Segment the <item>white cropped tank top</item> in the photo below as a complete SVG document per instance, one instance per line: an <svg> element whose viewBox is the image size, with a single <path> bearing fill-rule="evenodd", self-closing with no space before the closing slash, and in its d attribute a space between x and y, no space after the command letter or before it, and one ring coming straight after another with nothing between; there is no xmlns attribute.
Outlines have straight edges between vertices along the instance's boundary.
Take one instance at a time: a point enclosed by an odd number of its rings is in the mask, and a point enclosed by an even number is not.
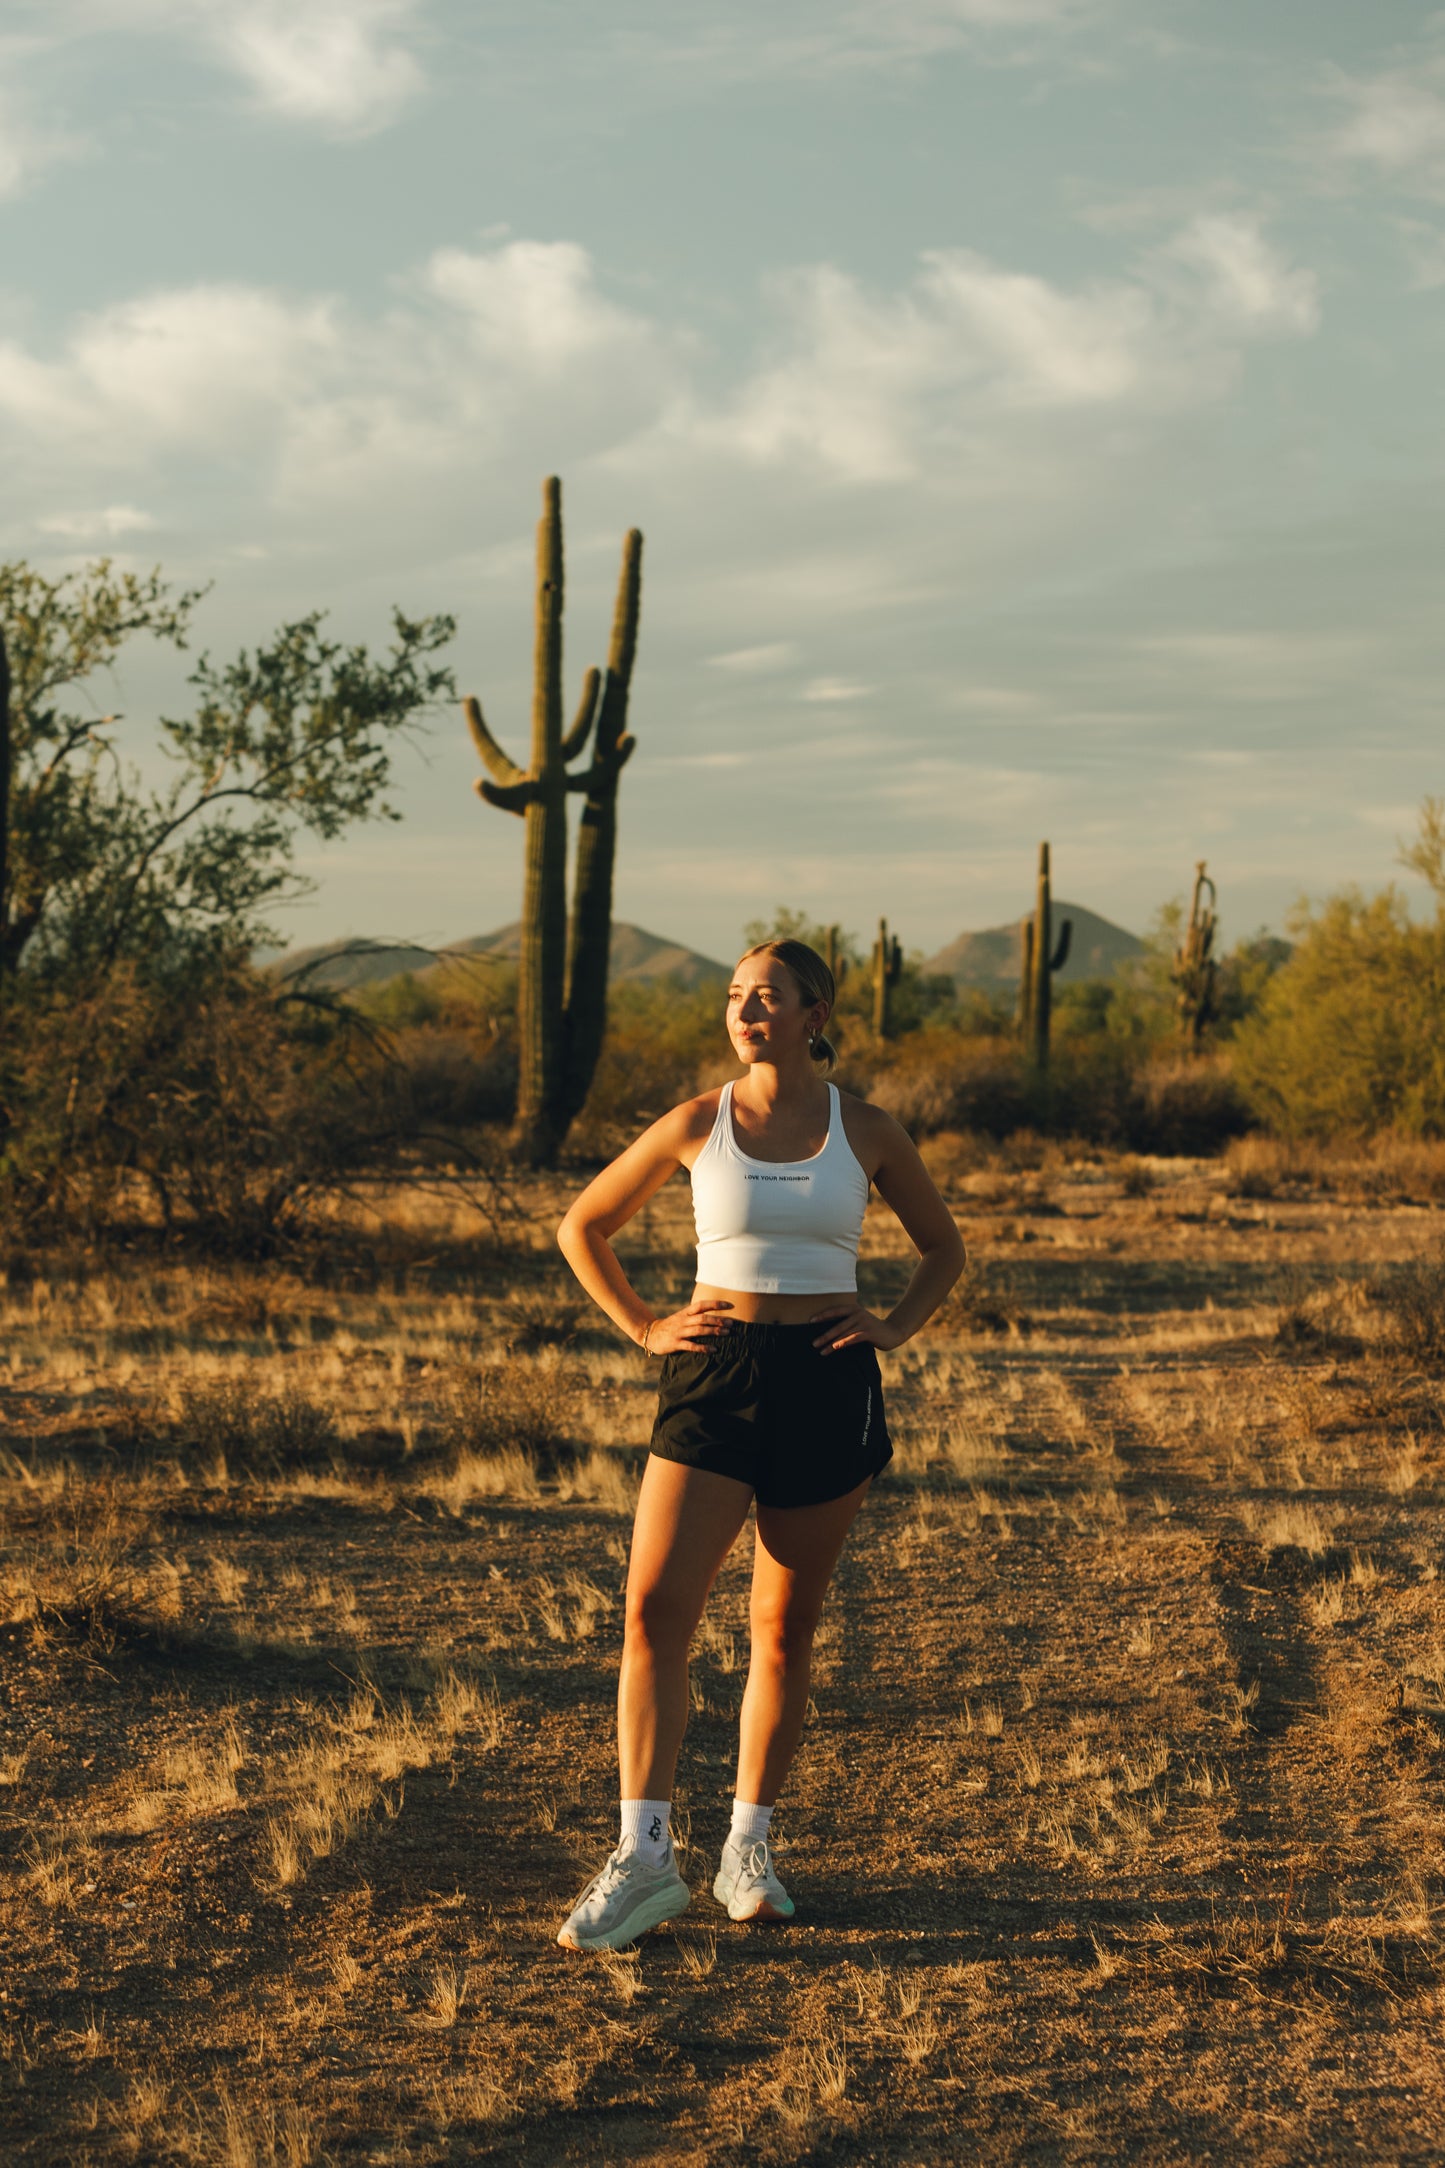
<svg viewBox="0 0 1445 2168"><path fill-rule="evenodd" d="M722 1088L714 1126L691 1171L699 1283L743 1292L817 1294L855 1291L857 1249L870 1185L868 1177L848 1143L844 1129L838 1088L830 1082L830 1124L822 1151L800 1162L762 1162L742 1152L733 1137L732 1080Z"/></svg>

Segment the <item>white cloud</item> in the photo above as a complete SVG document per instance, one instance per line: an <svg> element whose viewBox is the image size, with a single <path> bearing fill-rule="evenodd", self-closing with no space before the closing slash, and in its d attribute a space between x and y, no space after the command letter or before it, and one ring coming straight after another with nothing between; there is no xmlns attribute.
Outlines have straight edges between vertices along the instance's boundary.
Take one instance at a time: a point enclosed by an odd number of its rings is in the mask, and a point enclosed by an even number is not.
<svg viewBox="0 0 1445 2168"><path fill-rule="evenodd" d="M180 41L240 79L261 111L332 134L351 136L383 127L423 88L423 74L415 53L423 0L49 0L44 9L30 6L46 45L77 44L101 30Z"/></svg>
<svg viewBox="0 0 1445 2168"><path fill-rule="evenodd" d="M1427 82L1408 75L1385 75L1350 85L1346 94L1354 109L1336 137L1337 149L1349 156L1397 173L1413 169L1437 169L1445 158L1445 98Z"/></svg>
<svg viewBox="0 0 1445 2168"><path fill-rule="evenodd" d="M1317 329L1320 316L1317 281L1312 271L1289 268L1249 218L1207 213L1194 219L1174 240L1170 251L1180 262L1202 272L1221 315L1237 317L1241 323L1261 330L1271 328L1306 333Z"/></svg>
<svg viewBox="0 0 1445 2168"><path fill-rule="evenodd" d="M87 543L106 540L127 534L150 531L157 523L151 514L132 506L117 504L91 510L57 513L38 521L39 530L66 539Z"/></svg>
<svg viewBox="0 0 1445 2168"><path fill-rule="evenodd" d="M77 136L58 127L52 119L41 114L38 100L28 93L26 82L27 64L43 44L40 38L0 37L0 201L21 195L49 166L84 155L86 146Z"/></svg>
<svg viewBox="0 0 1445 2168"><path fill-rule="evenodd" d="M330 304L320 300L295 305L262 290L234 285L208 285L157 292L82 318L59 360L43 362L12 341L0 343L0 415L8 415L27 430L56 437L98 464L133 464L162 447L187 448L200 444L217 453L242 451L239 432L256 426L302 390L317 365L336 354L337 336Z"/></svg>
<svg viewBox="0 0 1445 2168"><path fill-rule="evenodd" d="M401 38L414 9L409 0L248 0L222 0L201 10L204 27L218 55L246 81L262 106L282 117L348 133L383 127L422 88L422 72Z"/></svg>
<svg viewBox="0 0 1445 2168"><path fill-rule="evenodd" d="M1002 495L1019 482L1020 445L1043 445L1048 424L1109 410L1133 417L1189 406L1215 395L1232 380L1244 342L1271 332L1309 333L1320 322L1315 276L1287 264L1251 219L1213 214L1197 218L1126 276L1068 287L962 249L925 251L914 279L899 291L871 296L854 276L830 265L809 267L773 284L772 295L785 327L780 352L753 371L730 397L707 408L695 399L680 399L656 427L651 445L628 446L626 457L672 457L680 437L762 466L802 462L854 483L901 481L925 472L966 466L977 496Z"/></svg>
<svg viewBox="0 0 1445 2168"><path fill-rule="evenodd" d="M791 642L772 642L709 656L706 660L711 667L746 674L764 674L787 667L797 660L798 650Z"/></svg>
<svg viewBox="0 0 1445 2168"><path fill-rule="evenodd" d="M874 689L867 684L833 677L822 677L810 681L803 689L801 697L806 702L829 704L852 701L866 697Z"/></svg>
<svg viewBox="0 0 1445 2168"><path fill-rule="evenodd" d="M366 313L327 294L294 295L239 283L160 289L82 316L49 352L16 336L0 342L0 426L15 517L72 518L73 508L190 500L200 489L222 510L221 545L344 534L348 553L375 549L467 566L469 583L499 577L479 500L531 488L540 473L595 474L614 497L653 505L662 530L717 558L717 576L682 632L719 672L765 674L801 659L798 630L827 613L907 610L936 603L947 580L929 549L822 514L832 492L906 483L967 513L951 544L994 578L1028 536L1097 520L1099 493L1129 486L1173 416L1197 410L1231 383L1251 339L1314 324L1313 287L1241 220L1212 220L1110 278L1070 286L965 250L928 252L902 285L875 293L835 266L815 266L764 292L753 354L719 382L716 356L694 331L621 304L579 244L516 239L486 249L440 248L394 283L387 303ZM815 698L862 697L836 648L815 657ZM572 561L591 578L587 537L576 536ZM610 528L596 562L616 551Z"/></svg>
<svg viewBox="0 0 1445 2168"><path fill-rule="evenodd" d="M605 352L637 351L648 343L650 328L601 295L587 251L575 243L519 240L489 251L469 252L455 247L438 250L429 260L421 280L424 289L455 311L481 354L515 372L539 372L552 378Z"/></svg>
<svg viewBox="0 0 1445 2168"><path fill-rule="evenodd" d="M1334 67L1323 79L1324 94L1345 113L1324 146L1335 161L1372 169L1380 176L1433 195L1445 187L1445 16L1435 15L1416 44L1394 50L1391 65L1372 74L1354 75Z"/></svg>

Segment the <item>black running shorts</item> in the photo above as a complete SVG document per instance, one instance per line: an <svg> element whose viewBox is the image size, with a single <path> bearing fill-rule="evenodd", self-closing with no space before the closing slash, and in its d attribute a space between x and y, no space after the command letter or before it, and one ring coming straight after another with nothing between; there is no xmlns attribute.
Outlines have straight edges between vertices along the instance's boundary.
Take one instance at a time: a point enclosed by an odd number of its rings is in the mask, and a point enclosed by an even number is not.
<svg viewBox="0 0 1445 2168"><path fill-rule="evenodd" d="M663 1362L651 1451L662 1458L727 1476L751 1485L760 1504L779 1508L810 1506L840 1498L882 1469L892 1457L876 1349L864 1342L826 1352L815 1345L820 1325L732 1321L703 1346L668 1353Z"/></svg>

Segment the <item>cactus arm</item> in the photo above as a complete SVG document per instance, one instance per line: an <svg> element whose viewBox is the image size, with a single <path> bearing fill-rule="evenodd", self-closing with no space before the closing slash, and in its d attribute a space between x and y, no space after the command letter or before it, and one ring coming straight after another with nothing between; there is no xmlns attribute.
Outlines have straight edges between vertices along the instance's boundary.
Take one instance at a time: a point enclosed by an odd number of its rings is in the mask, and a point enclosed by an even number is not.
<svg viewBox="0 0 1445 2168"><path fill-rule="evenodd" d="M573 722L561 741L561 756L564 762L570 762L583 750L595 716L601 680L600 673L594 665L586 671L579 706Z"/></svg>
<svg viewBox="0 0 1445 2168"><path fill-rule="evenodd" d="M1066 962L1070 951L1072 931L1072 920L1064 919L1060 925L1058 941L1052 958L1048 967L1051 972L1059 972Z"/></svg>
<svg viewBox="0 0 1445 2168"><path fill-rule="evenodd" d="M473 788L487 803L521 816L538 795L532 780L524 777L520 781L510 784L497 784L486 778L476 778Z"/></svg>
<svg viewBox="0 0 1445 2168"><path fill-rule="evenodd" d="M467 724L476 749L495 782L504 787L514 786L525 780L526 773L513 762L493 736L485 722L479 701L473 696L469 696L462 702Z"/></svg>
<svg viewBox="0 0 1445 2168"><path fill-rule="evenodd" d="M636 739L629 733L621 738L612 753L597 756L587 770L567 775L566 786L568 791L586 791L589 796L597 794L615 779L635 748Z"/></svg>

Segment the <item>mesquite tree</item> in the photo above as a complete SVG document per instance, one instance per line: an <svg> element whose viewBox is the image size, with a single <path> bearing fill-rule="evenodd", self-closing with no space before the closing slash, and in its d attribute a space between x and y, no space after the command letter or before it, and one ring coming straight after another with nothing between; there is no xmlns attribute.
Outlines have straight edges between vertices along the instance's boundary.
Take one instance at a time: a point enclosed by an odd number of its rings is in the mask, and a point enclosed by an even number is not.
<svg viewBox="0 0 1445 2168"><path fill-rule="evenodd" d="M1072 921L1062 920L1056 946L1052 938L1052 910L1049 842L1040 843L1035 910L1021 921L1021 958L1019 1017L1022 1038L1031 1066L1042 1072L1048 1066L1051 1008L1051 977L1065 965L1071 944Z"/></svg>
<svg viewBox="0 0 1445 2168"><path fill-rule="evenodd" d="M1197 862L1189 919L1173 961L1171 977L1177 989L1177 1007L1182 1033L1190 1049L1197 1052L1205 1029L1217 1014L1216 987L1216 964L1211 952L1217 925L1215 884L1206 874L1206 862Z"/></svg>
<svg viewBox="0 0 1445 2168"><path fill-rule="evenodd" d="M634 528L625 539L605 680L589 667L572 725L564 732L562 699L563 545L560 481L552 476L543 484L543 511L537 532L536 618L531 760L525 770L512 761L493 736L474 696L463 703L471 736L488 773L474 785L485 801L524 819L524 885L518 983L519 1086L514 1148L519 1161L532 1167L550 1165L591 1084L605 1031L618 781L636 742L625 727L639 616L642 535ZM566 902L566 799L569 792L584 793L569 923ZM595 720L591 761L585 768L569 769L585 748Z"/></svg>
<svg viewBox="0 0 1445 2168"><path fill-rule="evenodd" d="M156 721L154 734L169 763L169 780L156 787L123 762L122 716L97 716L89 688L127 640L142 634L184 649L199 590L173 596L158 573L115 572L105 559L53 581L22 562L0 565L0 608L8 682L0 756L0 982L25 975L70 984L130 957L146 970L176 970L185 960L244 953L270 938L264 908L308 889L291 865L298 830L329 841L362 817L397 817L384 801L393 738L453 687L450 670L430 660L455 630L449 617L412 620L395 611L393 647L380 659L323 638L319 611L283 626L272 641L219 666L204 655L189 675L193 712Z"/></svg>
<svg viewBox="0 0 1445 2168"><path fill-rule="evenodd" d="M200 591L173 593L159 575L116 571L107 559L54 579L19 561L0 567L0 1216L7 1226L100 1209L110 1178L140 1172L162 1201L235 1177L233 1198L275 1188L266 1154L313 1190L325 1165L350 1164L392 1119L365 1106L371 1082L390 1089L376 1064L343 1123L333 1094L325 1118L300 1115L299 1071L330 1092L356 1039L296 989L279 989L253 969L254 949L275 940L266 911L310 888L293 867L299 833L335 839L355 820L383 815L392 741L454 685L434 656L454 630L450 618L394 619L395 641L381 657L323 638L319 612L283 625L272 640L219 665L204 655L188 677L187 713L145 724L101 712L94 690L126 642L144 635L184 650ZM248 1064L245 1124L219 1078ZM159 782L124 758L128 745L167 756ZM298 1156L291 1142L311 1122L317 1147Z"/></svg>

